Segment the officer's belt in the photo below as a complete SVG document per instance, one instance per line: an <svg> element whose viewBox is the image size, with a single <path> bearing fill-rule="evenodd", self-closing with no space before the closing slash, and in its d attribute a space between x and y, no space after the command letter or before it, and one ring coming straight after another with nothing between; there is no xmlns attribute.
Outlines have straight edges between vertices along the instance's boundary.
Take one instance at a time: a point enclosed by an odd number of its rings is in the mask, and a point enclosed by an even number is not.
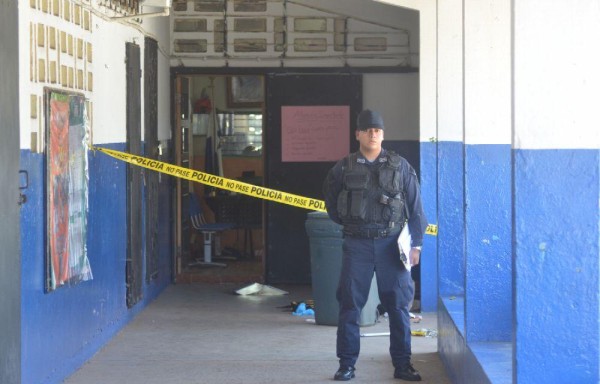
<svg viewBox="0 0 600 384"><path fill-rule="evenodd" d="M398 235L402 229L399 225L392 228L382 228L384 229L374 228L353 229L344 228L343 233L349 237L369 239L376 239L385 238L391 236L395 234Z"/></svg>

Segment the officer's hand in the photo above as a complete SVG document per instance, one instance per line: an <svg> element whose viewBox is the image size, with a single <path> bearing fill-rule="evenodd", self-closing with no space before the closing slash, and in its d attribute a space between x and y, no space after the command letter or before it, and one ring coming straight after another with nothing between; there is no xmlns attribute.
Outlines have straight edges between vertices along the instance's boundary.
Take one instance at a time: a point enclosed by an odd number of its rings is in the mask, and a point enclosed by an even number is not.
<svg viewBox="0 0 600 384"><path fill-rule="evenodd" d="M421 251L417 248L411 248L409 255L409 258L411 266L414 266L419 264L420 259L420 255Z"/></svg>

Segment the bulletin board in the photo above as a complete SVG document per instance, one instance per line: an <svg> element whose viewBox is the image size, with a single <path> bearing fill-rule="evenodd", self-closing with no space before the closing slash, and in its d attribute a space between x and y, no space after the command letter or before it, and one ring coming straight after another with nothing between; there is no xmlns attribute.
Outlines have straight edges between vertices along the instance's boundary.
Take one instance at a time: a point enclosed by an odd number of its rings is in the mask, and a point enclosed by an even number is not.
<svg viewBox="0 0 600 384"><path fill-rule="evenodd" d="M350 105L337 106L282 106L281 114L282 144L282 162L323 162L336 161L348 154L350 143L348 133L350 129Z"/></svg>

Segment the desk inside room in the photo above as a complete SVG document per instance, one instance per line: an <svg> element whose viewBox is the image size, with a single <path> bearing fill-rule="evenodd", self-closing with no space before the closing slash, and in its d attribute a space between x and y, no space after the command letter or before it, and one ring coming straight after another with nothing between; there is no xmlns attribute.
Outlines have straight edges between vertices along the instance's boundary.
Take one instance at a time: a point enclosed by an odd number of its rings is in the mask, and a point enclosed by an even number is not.
<svg viewBox="0 0 600 384"><path fill-rule="evenodd" d="M215 214L215 221L220 222L235 223L235 229L243 229L244 233L243 249L241 253L243 258L248 259L253 259L255 255L253 236L252 230L262 228L262 200L254 197L237 194L224 194L205 198L207 204Z"/></svg>

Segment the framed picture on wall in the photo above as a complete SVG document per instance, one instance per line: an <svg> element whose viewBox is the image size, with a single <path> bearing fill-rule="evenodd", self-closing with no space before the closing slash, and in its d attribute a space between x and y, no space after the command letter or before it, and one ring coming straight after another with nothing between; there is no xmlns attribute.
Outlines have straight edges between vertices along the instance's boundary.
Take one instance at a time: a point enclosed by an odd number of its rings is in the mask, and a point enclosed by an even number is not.
<svg viewBox="0 0 600 384"><path fill-rule="evenodd" d="M227 77L227 100L229 109L230 108L260 107L263 103L264 93L262 77L257 75L245 75L241 76L233 76Z"/></svg>

